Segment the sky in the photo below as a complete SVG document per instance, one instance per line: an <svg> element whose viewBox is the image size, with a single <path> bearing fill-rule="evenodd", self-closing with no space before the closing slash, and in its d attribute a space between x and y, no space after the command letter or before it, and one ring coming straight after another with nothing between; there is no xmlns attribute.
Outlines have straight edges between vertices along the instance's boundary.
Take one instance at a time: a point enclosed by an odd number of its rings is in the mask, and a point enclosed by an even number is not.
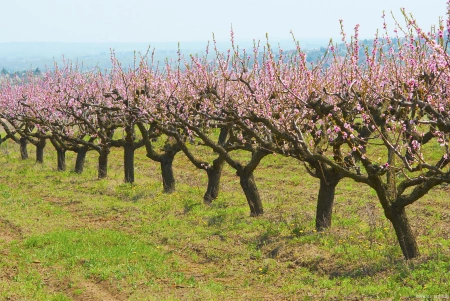
<svg viewBox="0 0 450 301"><path fill-rule="evenodd" d="M446 0L258 0L229 0L223 1L203 0L26 0L0 0L1 13L0 22L0 43L17 42L139 42L207 41L211 40L213 31L218 41L229 41L231 26L238 41L264 40L267 32L271 41L286 40L291 39L291 29L297 39L308 38L326 39L339 37L340 30L339 19L343 19L346 30L349 35L356 24L360 24L360 38L373 38L377 29L383 28L381 16L384 9L389 20L391 10L398 19L402 19L400 8L405 7L406 11L413 14L420 26L428 30L432 24L437 24L440 17L446 18ZM392 20L388 26L393 27Z"/></svg>

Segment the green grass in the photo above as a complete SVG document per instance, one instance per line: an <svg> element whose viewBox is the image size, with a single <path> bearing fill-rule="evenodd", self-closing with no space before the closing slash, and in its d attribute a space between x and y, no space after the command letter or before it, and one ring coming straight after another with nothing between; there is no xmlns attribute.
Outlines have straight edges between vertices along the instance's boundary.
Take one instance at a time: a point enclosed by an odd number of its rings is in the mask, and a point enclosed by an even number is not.
<svg viewBox="0 0 450 301"><path fill-rule="evenodd" d="M122 155L121 149L112 149L107 180L96 180L96 153L89 152L84 173L79 175L72 172L75 155L67 153L68 171L56 172L56 155L49 144L45 150L45 162L41 165L34 163L33 148L29 147L30 159L23 161L19 159L18 146L9 141L0 147L0 300L160 300L374 300L378 299L413 300L425 295L429 299L450 294L450 186L440 186L407 209L423 256L413 261L404 261L391 226L385 218L374 192L349 180L342 181L337 187L332 229L319 233L313 230L318 181L308 175L298 161L277 156L266 156L254 174L266 210L264 216L254 218L249 216L249 209L234 172L227 166L224 171L219 199L210 206L202 205L202 199L206 184L206 174L195 169L180 153L173 162L178 191L170 195L163 194L159 165L146 158L143 149L138 150L136 156L136 184L123 184ZM199 146L197 151L207 158L212 155ZM236 153L245 161L246 153Z"/></svg>

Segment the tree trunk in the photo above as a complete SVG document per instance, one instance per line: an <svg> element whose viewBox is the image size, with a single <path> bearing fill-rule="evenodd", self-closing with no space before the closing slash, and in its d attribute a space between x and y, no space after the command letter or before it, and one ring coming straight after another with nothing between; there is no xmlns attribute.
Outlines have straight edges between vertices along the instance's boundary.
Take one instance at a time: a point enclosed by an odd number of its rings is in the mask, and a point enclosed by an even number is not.
<svg viewBox="0 0 450 301"><path fill-rule="evenodd" d="M57 149L57 167L58 171L65 171L66 169L66 164L65 155L66 151L62 149Z"/></svg>
<svg viewBox="0 0 450 301"><path fill-rule="evenodd" d="M83 172L85 160L88 149L87 147L80 147L82 148L78 149L77 154L75 168L75 172L80 174Z"/></svg>
<svg viewBox="0 0 450 301"><path fill-rule="evenodd" d="M19 140L20 146L20 152L22 160L24 160L28 159L27 143L28 143L27 139L25 137L21 137Z"/></svg>
<svg viewBox="0 0 450 301"><path fill-rule="evenodd" d="M246 173L239 175L240 179L240 184L245 194L248 203L250 208L251 216L257 216L263 214L263 208L260 196L254 179L253 173L245 174Z"/></svg>
<svg viewBox="0 0 450 301"><path fill-rule="evenodd" d="M208 184L207 189L204 196L204 203L208 205L210 205L214 199L218 197L220 185L220 178L224 163L224 158L220 157L215 160L214 160L213 164L210 169L207 170L208 180Z"/></svg>
<svg viewBox="0 0 450 301"><path fill-rule="evenodd" d="M163 181L163 189L164 193L171 193L175 191L175 177L174 179L172 164L174 159L174 155L166 155L168 154L164 155L160 163L161 164L161 168Z"/></svg>
<svg viewBox="0 0 450 301"><path fill-rule="evenodd" d="M126 143L124 146L124 168L125 180L124 178L125 183L134 183L134 147L132 143Z"/></svg>
<svg viewBox="0 0 450 301"><path fill-rule="evenodd" d="M44 138L40 138L38 143L36 145L36 162L39 163L43 163L44 161L44 149L46 145L46 139Z"/></svg>
<svg viewBox="0 0 450 301"><path fill-rule="evenodd" d="M105 149L107 150L102 150L99 152L98 165L98 178L101 179L105 178L107 177L108 161L109 150Z"/></svg>
<svg viewBox="0 0 450 301"><path fill-rule="evenodd" d="M420 254L418 246L414 235L409 223L406 213L405 208L399 209L392 209L389 217L388 218L391 222L395 230L396 234L398 240L405 259L411 259L419 256Z"/></svg>
<svg viewBox="0 0 450 301"><path fill-rule="evenodd" d="M397 238L404 256L408 260L419 256L420 254L416 240L411 228L407 217L406 212L404 207L399 208L393 207L391 202L391 205L387 207L389 213L387 217L392 223L396 233ZM396 164L395 162L396 157L395 152L391 149L389 149L388 154L388 162L390 167L386 173L387 181L387 189L386 194L389 195L391 200L396 200L398 197L397 192L395 168Z"/></svg>
<svg viewBox="0 0 450 301"><path fill-rule="evenodd" d="M321 177L320 180L320 185L317 204L316 215L316 231L322 231L325 229L330 227L332 222L332 214L335 192L336 187L339 182L333 179L326 179L326 180Z"/></svg>

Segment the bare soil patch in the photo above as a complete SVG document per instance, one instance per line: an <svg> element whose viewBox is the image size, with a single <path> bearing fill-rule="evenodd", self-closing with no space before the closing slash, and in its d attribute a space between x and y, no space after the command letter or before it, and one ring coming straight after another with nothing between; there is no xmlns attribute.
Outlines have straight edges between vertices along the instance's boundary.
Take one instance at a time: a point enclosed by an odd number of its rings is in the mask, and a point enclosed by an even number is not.
<svg viewBox="0 0 450 301"><path fill-rule="evenodd" d="M22 236L22 229L18 226L14 224L10 221L6 219L0 218L0 244L5 243L9 243L14 240L20 239Z"/></svg>

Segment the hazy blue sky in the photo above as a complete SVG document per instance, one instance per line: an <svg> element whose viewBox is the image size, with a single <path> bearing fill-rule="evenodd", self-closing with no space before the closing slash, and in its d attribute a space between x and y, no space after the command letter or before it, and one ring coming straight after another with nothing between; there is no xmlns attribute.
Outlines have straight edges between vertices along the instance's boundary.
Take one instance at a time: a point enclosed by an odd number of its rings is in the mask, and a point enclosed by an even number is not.
<svg viewBox="0 0 450 301"><path fill-rule="evenodd" d="M446 17L446 9L445 0L260 0L226 0L222 1L190 0L58 0L0 0L1 9L0 26L0 42L144 42L149 43L159 41L209 41L214 31L218 40L228 40L230 28L232 23L237 40L263 39L267 31L272 41L290 38L290 29L299 38L327 38L339 36L339 19L343 19L346 29L350 32L356 23L360 23L360 36L372 38L377 28L382 28L381 14L384 9L389 16L391 10L401 19L400 7L405 7L409 13L413 13L420 25L427 29L438 22L438 16Z"/></svg>

